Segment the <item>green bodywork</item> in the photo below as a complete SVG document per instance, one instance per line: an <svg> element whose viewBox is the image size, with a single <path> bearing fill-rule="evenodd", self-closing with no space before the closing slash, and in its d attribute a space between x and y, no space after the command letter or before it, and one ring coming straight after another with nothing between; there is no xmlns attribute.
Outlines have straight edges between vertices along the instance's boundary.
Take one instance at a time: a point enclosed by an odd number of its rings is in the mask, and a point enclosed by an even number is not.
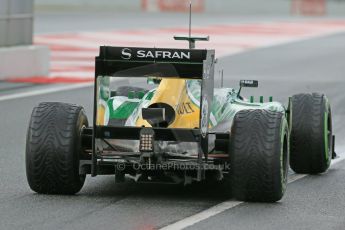
<svg viewBox="0 0 345 230"><path fill-rule="evenodd" d="M216 129L215 131L229 132L232 121L235 115L238 111L250 109L261 109L285 113L285 109L280 102L269 102L264 103L262 98L259 102L255 103L253 97L249 100L238 96L238 90L231 88L215 88L209 123L210 127ZM141 108L144 108L150 105L150 101L155 94L156 88L154 88L147 92L140 91L136 92L130 92L128 96L116 96L110 97L109 88L109 81L107 77L102 77L99 81L100 86L99 91L98 104L106 105L105 119L107 124L111 120L118 119L125 120L125 126L135 126L135 123L140 115ZM196 80L186 80L186 84L189 97L194 104L199 107L200 103L200 98L201 92L200 81ZM273 100L270 97L269 101Z"/></svg>

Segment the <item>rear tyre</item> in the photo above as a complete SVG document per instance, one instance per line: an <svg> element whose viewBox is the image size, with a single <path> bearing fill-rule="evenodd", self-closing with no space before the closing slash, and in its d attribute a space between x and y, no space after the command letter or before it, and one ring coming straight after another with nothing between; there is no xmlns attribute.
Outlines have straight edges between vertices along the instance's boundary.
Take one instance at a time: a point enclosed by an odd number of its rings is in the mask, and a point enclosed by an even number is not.
<svg viewBox="0 0 345 230"><path fill-rule="evenodd" d="M242 201L265 202L275 202L281 199L285 193L287 182L288 163L289 151L289 136L288 125L284 114L277 112L273 112L265 110L246 110L236 113L231 130L230 143L230 177L232 185L232 193L235 198Z"/></svg>
<svg viewBox="0 0 345 230"><path fill-rule="evenodd" d="M85 181L85 175L79 175L79 159L81 151L81 132L83 128L88 126L88 121L86 116L82 107L74 105L62 103L41 103L34 108L31 117L27 134L26 151L26 168L27 178L30 188L37 193L50 194L74 194L80 191Z"/></svg>
<svg viewBox="0 0 345 230"><path fill-rule="evenodd" d="M333 152L332 123L331 109L327 97L322 94L312 93L314 94L301 94L295 95L291 98L290 105L291 137L291 151L290 166L296 173L313 174L323 173L329 168Z"/></svg>

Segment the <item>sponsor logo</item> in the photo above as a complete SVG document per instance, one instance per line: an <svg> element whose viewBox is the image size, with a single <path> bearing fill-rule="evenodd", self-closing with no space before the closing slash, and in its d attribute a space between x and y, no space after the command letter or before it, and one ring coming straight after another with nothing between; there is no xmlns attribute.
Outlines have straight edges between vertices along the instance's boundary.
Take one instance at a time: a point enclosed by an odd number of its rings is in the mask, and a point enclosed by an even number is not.
<svg viewBox="0 0 345 230"><path fill-rule="evenodd" d="M184 102L178 106L178 113L179 115L190 114L194 112L195 112L190 102Z"/></svg>
<svg viewBox="0 0 345 230"><path fill-rule="evenodd" d="M258 87L258 81L256 80L241 80L240 82L240 86L243 87Z"/></svg>
<svg viewBox="0 0 345 230"><path fill-rule="evenodd" d="M156 59L178 59L180 60L187 59L187 60L191 59L191 53L187 51L171 51L153 50L155 51L149 50L138 50L133 56L139 59L151 58ZM128 48L124 48L121 52L121 58L127 60L131 59L133 57L132 52L132 50Z"/></svg>
<svg viewBox="0 0 345 230"><path fill-rule="evenodd" d="M251 84L249 85L254 84L254 81L252 80L241 80L241 83L244 84Z"/></svg>
<svg viewBox="0 0 345 230"><path fill-rule="evenodd" d="M132 53L131 49L127 48L123 48L125 49L122 49L121 54L122 59L128 60L131 59L132 55Z"/></svg>

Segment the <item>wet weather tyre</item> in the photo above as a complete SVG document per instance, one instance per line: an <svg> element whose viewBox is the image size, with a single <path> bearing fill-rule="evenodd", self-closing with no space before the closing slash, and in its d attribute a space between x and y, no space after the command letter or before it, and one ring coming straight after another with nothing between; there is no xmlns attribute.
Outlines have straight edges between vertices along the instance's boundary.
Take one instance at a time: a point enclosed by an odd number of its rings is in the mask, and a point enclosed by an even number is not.
<svg viewBox="0 0 345 230"><path fill-rule="evenodd" d="M281 199L285 193L287 182L288 163L289 151L289 135L288 124L284 114L279 112L273 112L265 110L244 110L237 113L235 117L231 128L230 145L230 179L232 186L232 194L235 199L243 201L262 202L275 202Z"/></svg>
<svg viewBox="0 0 345 230"><path fill-rule="evenodd" d="M316 174L325 172L329 168L333 152L332 133L332 123L331 108L328 100L326 96L322 94L313 93L311 94L299 94L292 97L290 101L290 112L291 134L291 149L290 166L296 173L311 174Z"/></svg>
<svg viewBox="0 0 345 230"><path fill-rule="evenodd" d="M81 129L88 126L88 121L86 116L82 107L70 104L60 103L41 103L33 109L27 133L26 152L26 168L27 178L30 188L37 193L50 194L74 194L80 191L85 181L85 175L79 175L79 160L81 149Z"/></svg>

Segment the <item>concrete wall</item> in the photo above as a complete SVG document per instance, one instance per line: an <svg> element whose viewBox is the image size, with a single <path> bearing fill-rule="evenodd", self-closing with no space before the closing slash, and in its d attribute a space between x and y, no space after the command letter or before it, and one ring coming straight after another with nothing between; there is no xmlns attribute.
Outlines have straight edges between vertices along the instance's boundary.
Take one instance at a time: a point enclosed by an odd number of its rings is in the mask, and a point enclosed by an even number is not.
<svg viewBox="0 0 345 230"><path fill-rule="evenodd" d="M33 34L33 0L0 0L0 79L37 76L47 76L49 72L49 51L48 47L36 46L32 46Z"/></svg>
<svg viewBox="0 0 345 230"><path fill-rule="evenodd" d="M50 57L49 48L44 46L36 46L30 45L28 46L20 46L4 47L0 47L0 79L15 78L27 77L40 76L48 76L49 72L49 63Z"/></svg>
<svg viewBox="0 0 345 230"><path fill-rule="evenodd" d="M27 45L32 44L33 15L33 0L0 0L0 47L8 46L21 45Z"/></svg>

